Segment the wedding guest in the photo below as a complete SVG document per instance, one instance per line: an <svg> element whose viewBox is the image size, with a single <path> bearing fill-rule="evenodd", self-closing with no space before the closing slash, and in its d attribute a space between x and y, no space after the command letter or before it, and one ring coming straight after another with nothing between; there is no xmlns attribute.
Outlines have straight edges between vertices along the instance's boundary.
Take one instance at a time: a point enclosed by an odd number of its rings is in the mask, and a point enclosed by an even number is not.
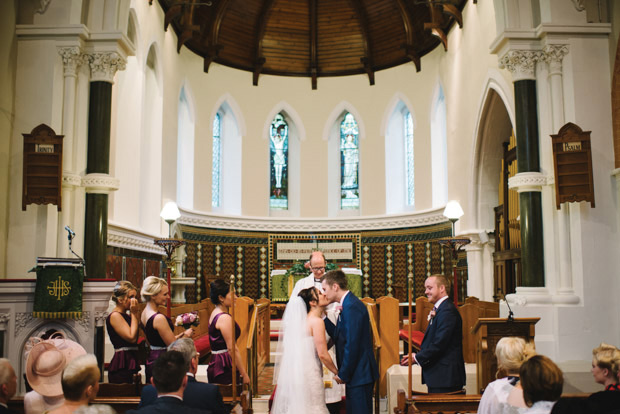
<svg viewBox="0 0 620 414"><path fill-rule="evenodd" d="M141 321L144 327L144 332L150 348L146 363L145 371L146 383L150 383L153 365L159 356L166 351L166 347L179 338L184 337L191 338L194 329L190 328L178 335L174 336L174 327L170 318L158 312L158 306L165 306L169 297L169 290L166 280L154 276L150 276L145 279L140 293L143 301L147 303L141 316Z"/></svg>
<svg viewBox="0 0 620 414"><path fill-rule="evenodd" d="M229 283L220 279L218 279L211 283L210 298L215 307L210 316L208 332L211 346L212 359L207 369L208 382L219 384L232 384L232 354L234 346L234 352L237 371L244 383L250 383L250 379L243 365L240 353L235 341L240 335L240 326L235 321L235 331L233 334L232 323L232 316L227 312L235 299L230 289Z"/></svg>
<svg viewBox="0 0 620 414"><path fill-rule="evenodd" d="M593 349L592 370L594 381L605 386L605 390L591 394L586 400L578 401L572 401L568 399L561 398L553 408L552 413L557 414L589 414L587 413L605 414L620 413L620 388L618 382L618 376L620 373L620 350L614 346L602 342L599 347Z"/></svg>
<svg viewBox="0 0 620 414"><path fill-rule="evenodd" d="M478 410L478 414L519 414L523 413L528 409L523 398L523 391L520 383L519 370L522 364L535 353L533 346L521 338L515 337L504 337L498 341L495 352L498 365L498 374L502 374L507 375L488 384L481 398Z"/></svg>
<svg viewBox="0 0 620 414"><path fill-rule="evenodd" d="M49 414L71 414L80 407L86 406L96 398L99 387L100 372L96 357L91 354L86 354L78 357L69 362L63 371L62 376L61 384L65 401L61 406L49 412Z"/></svg>
<svg viewBox="0 0 620 414"><path fill-rule="evenodd" d="M199 355L192 340L188 338L180 338L168 346L168 351L177 351L182 354L188 367L187 376L187 385L183 394L183 400L185 405L196 408L209 410L214 414L225 414L227 410L223 403L223 399L218 387L215 385L197 381L196 376L199 359ZM154 386L149 384L142 389L140 404L138 408L151 404L157 399L157 391Z"/></svg>
<svg viewBox="0 0 620 414"><path fill-rule="evenodd" d="M33 389L24 396L24 409L27 414L39 414L60 407L64 402L63 391L61 383L62 373L67 364L79 356L87 354L84 348L76 342L66 339L63 332L57 331L48 339L32 338L30 342L26 347L31 347L27 354L26 365L25 369L27 382Z"/></svg>
<svg viewBox="0 0 620 414"><path fill-rule="evenodd" d="M119 281L116 285L111 299L116 305L106 320L106 328L115 352L109 365L108 372L108 381L111 383L134 383L133 377L140 369L137 346L139 317L140 312L137 299L137 289L130 281Z"/></svg>
<svg viewBox="0 0 620 414"><path fill-rule="evenodd" d="M187 378L186 374L188 367L183 356L180 352L172 350L164 353L153 363L152 382L157 391L158 397L154 403L142 407L136 410L130 410L126 414L168 414L172 413L183 414L211 414L210 411L194 408L185 404L183 399L184 391L187 385Z"/></svg>
<svg viewBox="0 0 620 414"><path fill-rule="evenodd" d="M8 359L4 358L0 358L0 414L12 412L8 408L8 401L15 395L17 386L16 374Z"/></svg>
<svg viewBox="0 0 620 414"><path fill-rule="evenodd" d="M525 403L529 408L524 412L528 414L549 414L555 403L560 397L562 393L563 383L563 373L559 367L550 359L543 355L535 355L522 364L519 371L521 384L523 389L523 395Z"/></svg>

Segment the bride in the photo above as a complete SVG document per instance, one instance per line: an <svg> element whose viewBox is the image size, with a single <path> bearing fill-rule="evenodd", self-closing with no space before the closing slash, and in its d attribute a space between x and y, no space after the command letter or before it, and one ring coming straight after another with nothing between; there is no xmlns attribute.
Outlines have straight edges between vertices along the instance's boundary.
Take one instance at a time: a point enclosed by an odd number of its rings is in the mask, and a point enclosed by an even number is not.
<svg viewBox="0 0 620 414"><path fill-rule="evenodd" d="M337 376L338 371L328 352L324 324L322 317L326 307L329 303L326 297L314 287L301 290L298 296L291 299L286 308L283 318L283 331L278 343L278 356L276 363L274 379L277 385L271 413L276 414L329 414L325 403L323 374L321 362Z"/></svg>

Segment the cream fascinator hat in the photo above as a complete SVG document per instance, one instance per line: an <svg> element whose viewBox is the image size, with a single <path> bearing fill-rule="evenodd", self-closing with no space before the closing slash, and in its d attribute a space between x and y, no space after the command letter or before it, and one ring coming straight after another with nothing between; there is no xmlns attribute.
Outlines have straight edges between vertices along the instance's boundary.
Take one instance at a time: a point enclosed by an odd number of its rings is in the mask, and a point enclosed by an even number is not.
<svg viewBox="0 0 620 414"><path fill-rule="evenodd" d="M47 397L63 396L61 381L62 373L66 365L72 360L78 356L86 354L86 352L81 345L64 337L64 333L60 332L55 332L49 340L41 340L41 338L31 338L30 343L26 346L31 348L28 354L26 365L26 375L28 382L33 389L40 394Z"/></svg>

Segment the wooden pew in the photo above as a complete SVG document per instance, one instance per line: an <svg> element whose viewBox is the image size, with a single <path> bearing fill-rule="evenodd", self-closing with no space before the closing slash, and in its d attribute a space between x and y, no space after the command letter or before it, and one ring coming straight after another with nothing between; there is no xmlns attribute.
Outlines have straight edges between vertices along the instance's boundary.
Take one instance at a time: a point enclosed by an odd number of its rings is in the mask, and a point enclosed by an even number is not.
<svg viewBox="0 0 620 414"><path fill-rule="evenodd" d="M380 380L380 396L384 398L387 394L387 369L393 365L399 363L399 338L398 334L399 320L399 304L398 300L392 297L383 296L376 300L376 307L378 311L378 315L377 324L381 345L379 352Z"/></svg>
<svg viewBox="0 0 620 414"><path fill-rule="evenodd" d="M397 402L397 406L394 410L394 414L422 413L423 414L454 414L459 413L464 414L477 412L479 403L482 396L479 394L465 395L431 394L413 395L409 401L404 390L398 390ZM562 397L573 401L583 400L589 397L590 394L581 393L579 394L563 394Z"/></svg>
<svg viewBox="0 0 620 414"><path fill-rule="evenodd" d="M246 348L248 374L251 379L252 392L254 395L258 394L258 376L269 362L270 354L270 301L267 299L259 299L254 306L249 323L248 334Z"/></svg>
<svg viewBox="0 0 620 414"><path fill-rule="evenodd" d="M415 302L416 310L416 320L412 325L412 347L417 353L420 349L424 335L429 323L428 316L434 305L428 301L427 297L422 296L417 298ZM405 350L407 353L408 347L408 337L409 327L405 324L402 329L399 331L400 337L405 343Z"/></svg>
<svg viewBox="0 0 620 414"><path fill-rule="evenodd" d="M479 318L492 317L499 317L499 303L495 302L489 302L481 301L475 297L468 297L463 305L459 306L458 309L462 319L462 332L463 356L466 363L476 363L476 336L472 332L472 328L477 322Z"/></svg>

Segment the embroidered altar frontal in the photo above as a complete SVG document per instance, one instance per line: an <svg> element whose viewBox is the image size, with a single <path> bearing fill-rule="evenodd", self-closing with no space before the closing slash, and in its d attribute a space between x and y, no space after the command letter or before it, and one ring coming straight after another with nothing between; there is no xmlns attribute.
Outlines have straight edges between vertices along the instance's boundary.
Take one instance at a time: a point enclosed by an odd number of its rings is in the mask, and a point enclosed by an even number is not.
<svg viewBox="0 0 620 414"><path fill-rule="evenodd" d="M82 315L82 292L84 276L83 271L83 267L65 266L36 266L37 278L33 309L33 317L50 319L59 318L81 319Z"/></svg>
<svg viewBox="0 0 620 414"><path fill-rule="evenodd" d="M207 297L207 284L216 278L228 278L233 274L238 295L254 298L271 298L270 276L274 269L287 269L296 262L308 260L304 248L336 247L343 257L332 259L327 255L328 261L342 268L358 268L361 272L361 295L376 298L383 296L392 296L405 302L408 283L413 280L414 298L424 294L424 280L432 274L452 275L452 252L438 244L437 239L451 236L451 224L446 222L432 225L407 228L352 232L310 233L285 233L212 229L181 225L183 238L187 243L185 251L187 255L183 264L184 276L196 278L196 284L187 288L186 297L189 303L197 302ZM463 265L459 265L459 290L466 290L467 272L465 252L462 252ZM289 254L296 253L294 258L278 257L278 243L282 243L285 249L279 251ZM297 257L297 251L304 252L304 260ZM298 243L301 248L291 249L292 243ZM466 292L461 292L459 296L465 297Z"/></svg>

